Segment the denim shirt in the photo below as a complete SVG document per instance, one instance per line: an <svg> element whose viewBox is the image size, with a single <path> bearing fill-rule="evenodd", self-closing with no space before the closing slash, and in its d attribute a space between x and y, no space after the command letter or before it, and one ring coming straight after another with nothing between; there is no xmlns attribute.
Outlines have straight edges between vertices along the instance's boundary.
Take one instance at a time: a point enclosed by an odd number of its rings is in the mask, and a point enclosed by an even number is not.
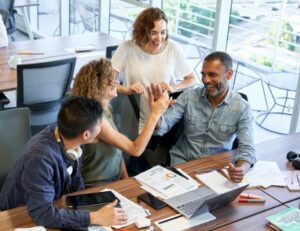
<svg viewBox="0 0 300 231"><path fill-rule="evenodd" d="M233 157L233 161L244 160L248 162L252 165L256 162L253 138L253 129L252 125L253 119L250 106L239 94L233 92L229 89L225 98L213 111L211 105L206 97L204 88L195 88L184 92L181 94L174 105L168 109L166 113L162 116L161 127L155 131L155 135L164 135L176 123L182 119L184 124L184 130L177 142L170 150L171 162L173 164L196 159L216 153L231 150L235 138L238 137L238 153Z"/></svg>

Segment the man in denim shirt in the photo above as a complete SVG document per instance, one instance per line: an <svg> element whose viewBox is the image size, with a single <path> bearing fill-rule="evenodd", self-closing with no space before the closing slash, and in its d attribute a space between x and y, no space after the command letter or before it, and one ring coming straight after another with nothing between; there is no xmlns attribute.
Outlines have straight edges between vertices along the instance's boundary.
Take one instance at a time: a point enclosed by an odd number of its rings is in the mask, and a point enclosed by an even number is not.
<svg viewBox="0 0 300 231"><path fill-rule="evenodd" d="M233 74L231 57L227 54L223 52L214 52L207 56L204 60L201 73L204 87L187 90L180 95L176 102L161 118L157 125L156 135L162 135L171 129L172 126L182 119L184 124L184 131L177 142L170 150L171 162L173 164L196 159L216 153L231 150L235 138L238 137L238 152L233 158L234 165L230 163L228 171L232 181L237 182L242 181L245 173L256 161L253 140L252 113L249 105L238 93L232 92L228 84ZM157 97L162 94L161 90L158 85L151 84L153 94Z"/></svg>

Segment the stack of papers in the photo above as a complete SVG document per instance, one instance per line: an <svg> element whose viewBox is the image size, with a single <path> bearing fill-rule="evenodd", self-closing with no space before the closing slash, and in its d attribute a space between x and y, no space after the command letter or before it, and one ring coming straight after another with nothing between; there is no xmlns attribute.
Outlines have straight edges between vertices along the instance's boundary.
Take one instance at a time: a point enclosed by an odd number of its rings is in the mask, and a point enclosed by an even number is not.
<svg viewBox="0 0 300 231"><path fill-rule="evenodd" d="M276 162L270 161L258 161L254 166L253 168L249 170L247 174L245 176L245 180L248 184L249 182L249 187L254 187L261 186L265 188L267 188L271 186L271 185L276 186L286 186L286 182L285 181L286 175L281 172Z"/></svg>
<svg viewBox="0 0 300 231"><path fill-rule="evenodd" d="M110 189L105 189L102 191L112 191L115 196L120 200L120 204L123 209L125 210L128 220L128 221L126 224L122 225L117 225L113 226L114 228L119 229L123 227L127 226L134 223L137 219L142 218L143 218L149 215L147 211L142 207L128 199L119 193L114 190Z"/></svg>
<svg viewBox="0 0 300 231"><path fill-rule="evenodd" d="M134 177L142 184L142 188L155 196L163 199L167 199L195 189L200 185L181 170L179 168L178 170L190 179L188 180L169 170L160 166L156 166Z"/></svg>

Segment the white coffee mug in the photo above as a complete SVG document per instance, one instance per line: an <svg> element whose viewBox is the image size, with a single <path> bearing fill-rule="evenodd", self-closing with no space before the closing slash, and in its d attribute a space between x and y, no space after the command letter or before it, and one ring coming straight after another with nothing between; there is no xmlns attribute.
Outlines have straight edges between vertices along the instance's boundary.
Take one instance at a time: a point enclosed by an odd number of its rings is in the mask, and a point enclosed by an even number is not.
<svg viewBox="0 0 300 231"><path fill-rule="evenodd" d="M17 68L17 65L22 63L22 57L18 55L14 55L9 57L11 58L9 59L8 63L10 67L10 68L15 69Z"/></svg>

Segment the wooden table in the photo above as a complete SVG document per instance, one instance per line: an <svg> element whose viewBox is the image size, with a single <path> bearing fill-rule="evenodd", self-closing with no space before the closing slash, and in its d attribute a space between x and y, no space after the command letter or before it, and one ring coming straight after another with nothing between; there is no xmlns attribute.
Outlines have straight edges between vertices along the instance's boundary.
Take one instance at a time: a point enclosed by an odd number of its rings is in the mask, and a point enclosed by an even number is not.
<svg viewBox="0 0 300 231"><path fill-rule="evenodd" d="M10 47L0 48L0 91L5 91L17 89L16 70L10 69L8 65L8 60L11 55L15 55L19 52L27 51L32 52L41 52L41 55L22 55L22 63L27 63L40 62L57 59L61 59L75 56L78 57L74 75L79 68L93 57L97 58L105 56L105 50L107 46L119 45L120 41L103 33L87 33L89 34L84 34L61 37L53 37L37 40L30 40L19 42L13 42L8 46ZM87 46L91 45L96 48L92 52L75 53L74 48L77 47Z"/></svg>
<svg viewBox="0 0 300 231"><path fill-rule="evenodd" d="M284 188L279 188L274 190L275 186L265 190L260 188L246 189L246 192L261 195L265 198L266 202L263 204L240 204L236 200L227 206L212 212L217 218L217 219L194 228L190 230L269 230L265 225L266 222L265 217L281 210L290 205L299 205L299 200L297 195L288 191ZM291 165L287 164L284 155L279 155L284 151L292 149L292 150L299 151L295 145L300 139L300 133L290 136L282 137L274 141L268 141L256 146L259 159L264 160L271 159L269 160L281 161L279 164L280 168L290 169ZM233 152L225 152L198 160L180 164L175 167L179 167L193 177L197 169L219 168L227 164L231 159ZM6 230L10 230L16 227L27 227L34 226L31 219L27 214L25 206L7 211L0 212L0 218L1 226ZM97 192L104 188L110 188L115 190L135 202L138 195L144 192L139 186L139 183L133 178L107 184L102 187L96 187L85 190L82 192ZM150 219L155 230L159 229L154 225L154 221L176 214L171 208L167 207L157 211L142 203L142 205L149 209L151 213ZM282 199L286 197L293 201L287 204L282 203ZM127 230L137 230L134 225L129 225ZM63 204L63 198L55 203ZM15 217L19 217L19 219L12 219Z"/></svg>
<svg viewBox="0 0 300 231"><path fill-rule="evenodd" d="M194 228L194 230L205 229L205 230L220 227L233 222L244 218L270 209L280 205L280 203L260 190L258 189L247 189L246 192L261 195L266 199L266 204L240 204L236 201L221 209L214 211L213 214L218 218L215 220ZM5 230L9 230L15 227L29 227L34 225L31 219L27 214L25 206L7 211L0 212L0 217L1 225ZM99 191L104 188L110 188L115 190L135 202L138 195L144 192L139 186L139 184L133 177L128 179L107 184L102 187L96 187L85 190L84 193ZM189 162L178 165L178 166L192 176L195 174L194 171L200 168L219 168L220 166L218 163L213 161L211 157L207 157L202 159ZM151 214L150 218L154 226L154 221L176 214L171 208L167 207L157 211L149 207L145 203L140 203L150 210ZM130 230L137 230L133 224L127 227ZM63 204L63 198L56 203ZM11 217L16 217L18 215L19 219L11 219ZM159 230L158 229L155 225L155 230Z"/></svg>

